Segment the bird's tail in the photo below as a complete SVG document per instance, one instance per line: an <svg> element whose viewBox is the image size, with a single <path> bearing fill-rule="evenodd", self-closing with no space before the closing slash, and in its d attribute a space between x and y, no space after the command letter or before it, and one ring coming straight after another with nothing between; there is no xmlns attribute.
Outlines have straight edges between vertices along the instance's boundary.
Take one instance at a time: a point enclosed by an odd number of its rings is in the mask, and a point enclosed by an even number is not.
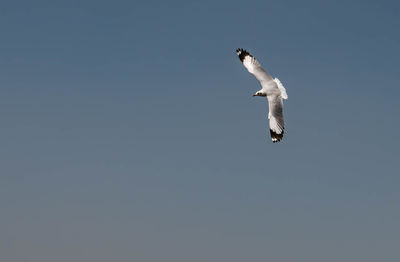
<svg viewBox="0 0 400 262"><path fill-rule="evenodd" d="M281 93L281 97L284 99L288 99L288 94L287 96L286 90L281 82L278 78L275 78L274 81L277 85Z"/></svg>

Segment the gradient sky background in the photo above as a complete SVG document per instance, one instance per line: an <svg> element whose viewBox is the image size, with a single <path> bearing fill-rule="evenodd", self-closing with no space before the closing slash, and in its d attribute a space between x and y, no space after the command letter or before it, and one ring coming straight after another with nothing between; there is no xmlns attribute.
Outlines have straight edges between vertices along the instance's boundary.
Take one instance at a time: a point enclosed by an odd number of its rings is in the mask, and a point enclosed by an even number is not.
<svg viewBox="0 0 400 262"><path fill-rule="evenodd" d="M400 262L400 155L399 90L400 74L400 5L398 1L72 1L39 1L2 1L0 11L1 47L0 108L1 119L0 154L0 260L10 262L132 261L149 262L255 261L354 262ZM280 77L290 97L285 103L286 133L282 143L272 144L267 131L267 101L250 96L259 89L257 81L242 66L235 53L237 47L248 48L273 76Z"/></svg>

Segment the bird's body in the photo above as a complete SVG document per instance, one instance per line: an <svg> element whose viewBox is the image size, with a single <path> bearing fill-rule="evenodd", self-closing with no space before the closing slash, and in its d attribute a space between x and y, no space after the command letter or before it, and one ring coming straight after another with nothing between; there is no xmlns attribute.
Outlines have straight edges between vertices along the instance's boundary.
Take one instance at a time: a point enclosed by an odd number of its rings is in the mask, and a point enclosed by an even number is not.
<svg viewBox="0 0 400 262"><path fill-rule="evenodd" d="M273 78L264 70L260 64L250 53L243 49L237 49L236 51L239 58L248 71L255 76L260 83L262 88L258 91L252 96L258 96L267 97L269 105L269 111L268 116L270 128L270 132L271 138L273 142L278 142L283 138L284 130L283 105L283 100L288 98L286 91L279 79Z"/></svg>

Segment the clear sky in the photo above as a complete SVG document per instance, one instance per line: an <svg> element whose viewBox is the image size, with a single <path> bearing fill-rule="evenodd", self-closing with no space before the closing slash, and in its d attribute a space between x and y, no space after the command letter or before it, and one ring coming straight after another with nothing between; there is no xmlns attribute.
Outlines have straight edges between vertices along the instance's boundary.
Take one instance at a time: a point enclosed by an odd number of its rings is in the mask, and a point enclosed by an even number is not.
<svg viewBox="0 0 400 262"><path fill-rule="evenodd" d="M10 262L91 262L128 261L201 262L205 261L350 262L400 262L400 125L399 121L400 73L400 5L397 1L59 1L2 1L0 11L0 115L1 119L0 132L0 260ZM274 144L269 139L266 99L250 96L259 89L258 83L242 66L235 53L238 47L248 49L273 76L280 78L287 90L289 98L285 103L286 134L282 142Z"/></svg>

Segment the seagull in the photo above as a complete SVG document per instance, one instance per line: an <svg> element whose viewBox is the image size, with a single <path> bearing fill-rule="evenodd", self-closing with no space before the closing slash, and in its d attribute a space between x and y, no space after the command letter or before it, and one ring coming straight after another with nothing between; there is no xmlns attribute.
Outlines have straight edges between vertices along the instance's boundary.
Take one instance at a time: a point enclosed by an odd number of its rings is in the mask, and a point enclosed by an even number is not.
<svg viewBox="0 0 400 262"><path fill-rule="evenodd" d="M288 98L286 90L278 78L273 78L266 72L258 61L247 51L240 48L236 50L236 51L239 58L244 66L250 73L254 75L256 79L260 82L262 88L252 96L256 96L267 97L269 105L269 111L268 115L270 131L271 138L273 143L280 141L283 137L284 131L283 104L283 100Z"/></svg>

